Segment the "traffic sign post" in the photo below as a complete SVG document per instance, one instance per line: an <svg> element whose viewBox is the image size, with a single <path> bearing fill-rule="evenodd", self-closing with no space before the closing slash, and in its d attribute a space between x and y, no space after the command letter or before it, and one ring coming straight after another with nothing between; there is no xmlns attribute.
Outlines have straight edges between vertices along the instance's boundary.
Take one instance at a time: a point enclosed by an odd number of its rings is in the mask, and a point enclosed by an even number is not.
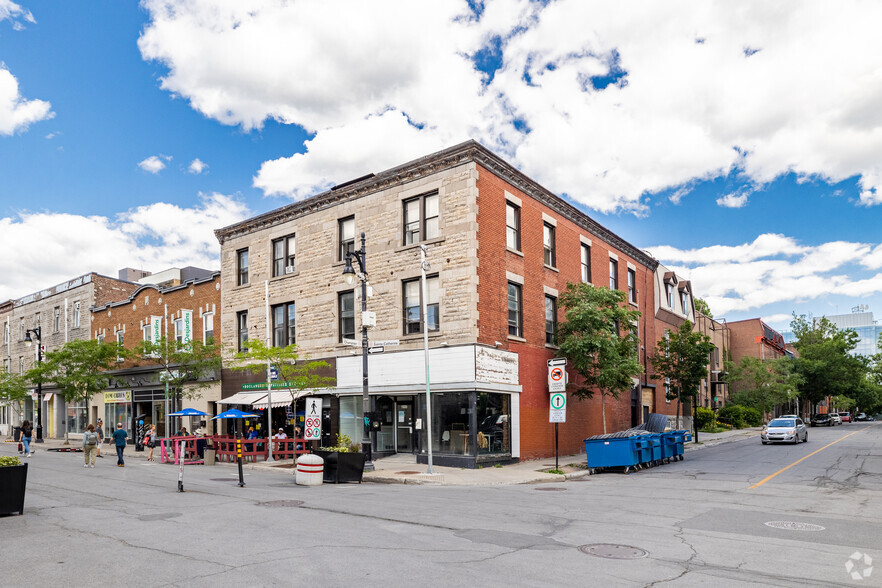
<svg viewBox="0 0 882 588"><path fill-rule="evenodd" d="M566 358L557 358L547 361L548 369L548 381L549 391L553 393L558 392L565 392L567 383L567 379L565 367L566 365Z"/></svg>
<svg viewBox="0 0 882 588"><path fill-rule="evenodd" d="M559 469L558 465L559 454L558 445L559 433L558 429L561 422L566 422L566 394L562 392L550 394L550 405L549 422L554 423L555 429L555 469Z"/></svg>
<svg viewBox="0 0 882 588"><path fill-rule="evenodd" d="M305 399L306 403L306 410L304 432L304 439L308 441L319 440L321 439L322 418L321 413L322 399L318 397L309 397Z"/></svg>

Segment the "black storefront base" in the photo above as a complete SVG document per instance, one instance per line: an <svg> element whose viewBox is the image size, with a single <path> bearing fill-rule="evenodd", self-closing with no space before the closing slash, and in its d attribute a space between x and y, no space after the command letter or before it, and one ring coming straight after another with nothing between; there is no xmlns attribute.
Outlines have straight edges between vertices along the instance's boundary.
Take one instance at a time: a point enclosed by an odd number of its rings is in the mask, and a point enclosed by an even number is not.
<svg viewBox="0 0 882 588"><path fill-rule="evenodd" d="M508 454L484 455L476 458L475 456L452 454L443 454L433 453L433 465L445 467L453 467L471 469L494 466L498 464L503 465L518 463L519 459L515 458ZM426 453L417 454L417 464L428 464L428 458Z"/></svg>

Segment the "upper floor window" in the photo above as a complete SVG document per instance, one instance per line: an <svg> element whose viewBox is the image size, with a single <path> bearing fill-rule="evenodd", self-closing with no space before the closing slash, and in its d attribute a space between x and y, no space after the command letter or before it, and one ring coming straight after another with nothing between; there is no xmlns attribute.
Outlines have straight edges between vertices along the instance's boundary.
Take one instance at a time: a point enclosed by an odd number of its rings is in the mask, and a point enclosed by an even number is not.
<svg viewBox="0 0 882 588"><path fill-rule="evenodd" d="M581 244L581 278L583 283L591 283L591 250L590 246L586 244Z"/></svg>
<svg viewBox="0 0 882 588"><path fill-rule="evenodd" d="M506 244L507 248L518 251L521 251L520 230L520 208L512 203L506 201Z"/></svg>
<svg viewBox="0 0 882 588"><path fill-rule="evenodd" d="M20 355L19 362L19 374L23 376L25 369L24 371L25 364L24 357Z"/></svg>
<svg viewBox="0 0 882 588"><path fill-rule="evenodd" d="M153 338L153 326L152 322L148 322L147 324L142 327L143 337L144 342L151 343L156 343Z"/></svg>
<svg viewBox="0 0 882 588"><path fill-rule="evenodd" d="M636 271L629 268L627 271L628 289L628 298L629 302L636 304L637 302Z"/></svg>
<svg viewBox="0 0 882 588"><path fill-rule="evenodd" d="M296 246L295 235L291 235L286 237L278 239L272 241L273 269L272 277L277 277L295 272L295 260Z"/></svg>
<svg viewBox="0 0 882 588"><path fill-rule="evenodd" d="M184 340L185 329L184 320L183 318L179 318L174 320L174 334L175 340L179 343L183 344Z"/></svg>
<svg viewBox="0 0 882 588"><path fill-rule="evenodd" d="M673 310L674 306L674 286L668 282L666 285L667 300L669 308Z"/></svg>
<svg viewBox="0 0 882 588"><path fill-rule="evenodd" d="M555 242L555 227L545 222L543 232L544 264L554 268L556 263Z"/></svg>
<svg viewBox="0 0 882 588"><path fill-rule="evenodd" d="M508 285L508 333L513 336L522 337L523 330L522 317L522 295L521 286L517 284L509 282Z"/></svg>
<svg viewBox="0 0 882 588"><path fill-rule="evenodd" d="M7 320L4 324L4 344L9 344L10 336L10 330L9 323Z"/></svg>
<svg viewBox="0 0 882 588"><path fill-rule="evenodd" d="M248 338L248 311L241 311L236 313L237 321L237 348L239 352L245 351Z"/></svg>
<svg viewBox="0 0 882 588"><path fill-rule="evenodd" d="M202 315L203 323L203 343L207 345L213 343L214 339L214 312L210 313L206 313Z"/></svg>
<svg viewBox="0 0 882 588"><path fill-rule="evenodd" d="M614 290L618 289L618 264L617 260L610 258L609 263L609 269L610 289Z"/></svg>
<svg viewBox="0 0 882 588"><path fill-rule="evenodd" d="M295 343L295 302L291 302L283 304L272 306L273 347L285 347Z"/></svg>
<svg viewBox="0 0 882 588"><path fill-rule="evenodd" d="M102 333L97 336L97 341L100 343L104 343L105 339L105 335Z"/></svg>
<svg viewBox="0 0 882 588"><path fill-rule="evenodd" d="M556 345L557 318L556 298L546 295L545 300L545 344Z"/></svg>
<svg viewBox="0 0 882 588"><path fill-rule="evenodd" d="M688 308L688 297L686 291L680 291L681 304L682 310L684 315L689 315Z"/></svg>
<svg viewBox="0 0 882 588"><path fill-rule="evenodd" d="M54 313L53 332L60 332L60 322L61 314L60 307L54 307Z"/></svg>
<svg viewBox="0 0 882 588"><path fill-rule="evenodd" d="M121 350L124 346L124 331L121 330L116 332L116 342ZM120 356L117 356L117 361L121 361L124 359Z"/></svg>
<svg viewBox="0 0 882 588"><path fill-rule="evenodd" d="M41 317L40 313L35 313L34 320L34 327L36 328L41 326Z"/></svg>
<svg viewBox="0 0 882 588"><path fill-rule="evenodd" d="M354 217L350 217L338 220L339 247L339 260L342 261L346 259L348 253L354 250L355 246L355 221Z"/></svg>
<svg viewBox="0 0 882 588"><path fill-rule="evenodd" d="M422 325L423 318L422 314L421 279L414 279L403 282L404 306L404 334L414 334L423 332ZM429 332L439 330L439 276L426 277L426 321Z"/></svg>
<svg viewBox="0 0 882 588"><path fill-rule="evenodd" d="M20 335L19 340L24 340L25 338L25 323L24 318L20 318Z"/></svg>
<svg viewBox="0 0 882 588"><path fill-rule="evenodd" d="M339 337L340 343L345 339L355 339L355 322L354 299L354 291L347 291L338 294Z"/></svg>
<svg viewBox="0 0 882 588"><path fill-rule="evenodd" d="M246 249L238 250L236 254L237 258L237 285L241 286L249 284L249 253L247 247Z"/></svg>
<svg viewBox="0 0 882 588"><path fill-rule="evenodd" d="M404 201L404 244L407 245L439 237L439 197L436 193L416 197Z"/></svg>

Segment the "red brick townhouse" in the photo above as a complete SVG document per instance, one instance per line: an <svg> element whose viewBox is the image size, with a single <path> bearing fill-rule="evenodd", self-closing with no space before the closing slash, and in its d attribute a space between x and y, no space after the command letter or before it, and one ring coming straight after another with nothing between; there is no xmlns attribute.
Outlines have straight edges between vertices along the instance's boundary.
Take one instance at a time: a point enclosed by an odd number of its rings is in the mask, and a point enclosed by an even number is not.
<svg viewBox="0 0 882 588"><path fill-rule="evenodd" d="M216 231L221 247L221 329L223 344L234 350L249 338L270 336L274 345L298 344L306 355L328 360L336 377L336 388L314 392L323 398L326 432L348 434L354 441L361 438L362 407L361 306L359 281L347 286L342 275L349 251L359 250L364 232L368 289L367 309L376 316L369 329L371 345L384 351L369 355L368 385L371 409L382 425L372 436L374 456L406 451L425 461L430 430L435 464L470 466L553 455L553 426L548 421L547 360L555 356L554 337L560 315L556 301L568 282L583 280L628 292L630 304L640 311L641 361L646 362L656 340L654 288L656 261L472 140L411 162L337 186L309 198ZM567 422L560 427L560 451L579 452L584 438L602 430L599 399L568 403ZM635 381L634 392L607 406L607 427L613 431L642 422L641 389L649 384L645 375ZM260 377L251 382L223 373L223 398L247 405ZM431 423L427 416L423 326L428 329L431 402ZM427 316L422 320L420 246L427 248ZM299 413L302 401L292 397L292 410Z"/></svg>

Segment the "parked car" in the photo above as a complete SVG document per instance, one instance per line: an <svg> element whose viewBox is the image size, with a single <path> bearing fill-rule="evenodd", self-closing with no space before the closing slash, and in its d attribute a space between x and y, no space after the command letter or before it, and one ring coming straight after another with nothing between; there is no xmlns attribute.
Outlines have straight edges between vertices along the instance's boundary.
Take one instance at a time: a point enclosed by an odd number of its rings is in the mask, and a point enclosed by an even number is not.
<svg viewBox="0 0 882 588"><path fill-rule="evenodd" d="M867 415L864 413L859 413L858 415L854 417L855 422L856 421L875 421L875 418L873 416Z"/></svg>
<svg viewBox="0 0 882 588"><path fill-rule="evenodd" d="M799 418L798 415L792 414L784 414L786 415L781 415L778 417L776 418Z"/></svg>
<svg viewBox="0 0 882 588"><path fill-rule="evenodd" d="M841 419L843 423L849 422L849 423L853 421L849 412L839 412L838 414Z"/></svg>
<svg viewBox="0 0 882 588"><path fill-rule="evenodd" d="M769 443L778 442L784 442L798 444L800 441L807 442L807 428L801 419L797 418L779 418L771 420L763 429L761 433L761 441L764 445Z"/></svg>
<svg viewBox="0 0 882 588"><path fill-rule="evenodd" d="M811 417L810 426L833 426L834 423L829 414L817 414Z"/></svg>
<svg viewBox="0 0 882 588"><path fill-rule="evenodd" d="M829 413L830 418L834 425L841 425L842 423L841 417L840 417L838 413Z"/></svg>

